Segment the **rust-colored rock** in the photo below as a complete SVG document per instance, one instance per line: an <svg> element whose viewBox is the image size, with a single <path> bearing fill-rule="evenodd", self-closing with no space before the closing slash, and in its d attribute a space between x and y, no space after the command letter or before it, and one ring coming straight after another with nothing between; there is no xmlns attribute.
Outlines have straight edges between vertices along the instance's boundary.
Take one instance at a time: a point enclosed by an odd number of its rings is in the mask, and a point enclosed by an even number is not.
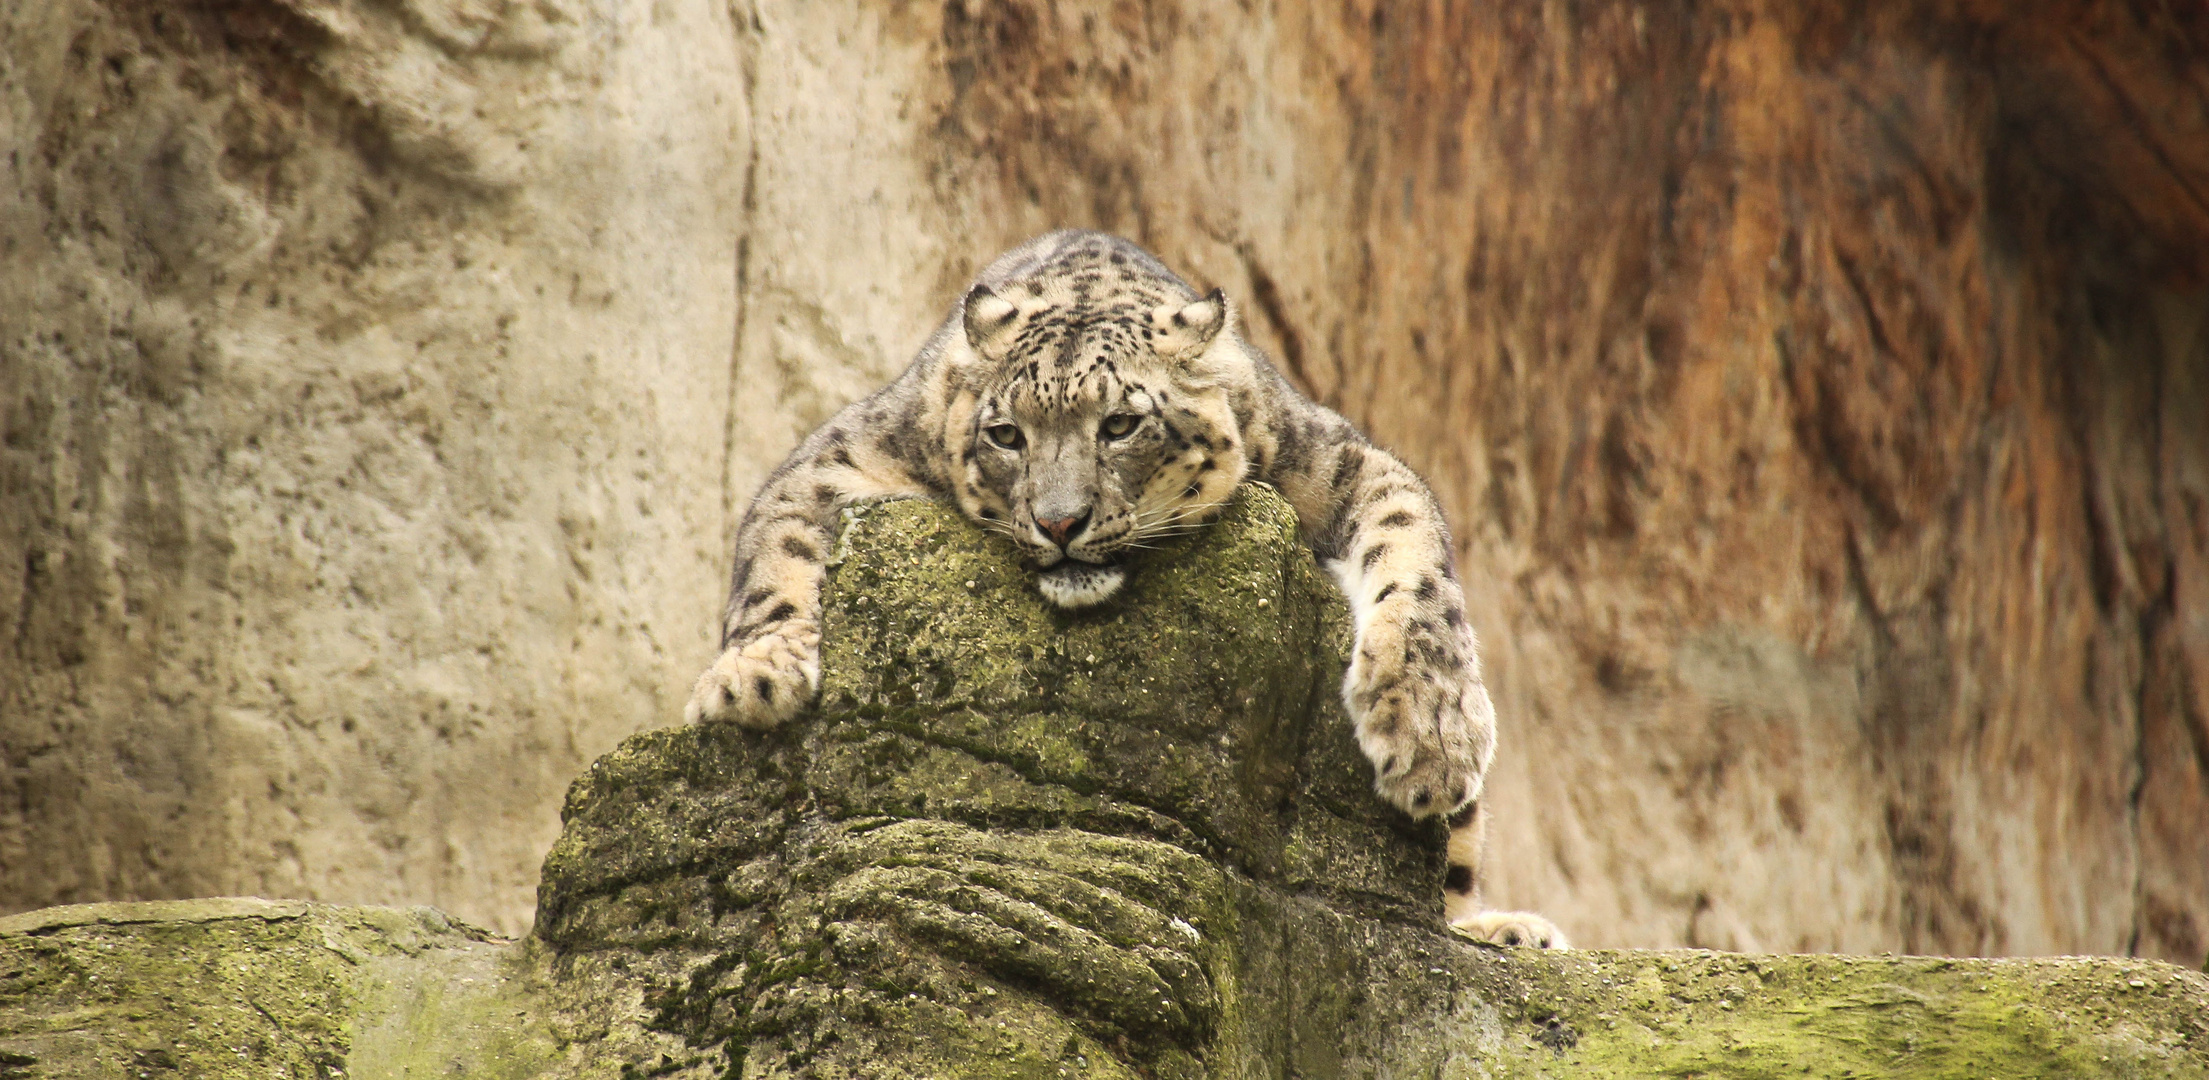
<svg viewBox="0 0 2209 1080"><path fill-rule="evenodd" d="M1508 5L1371 9L1252 27L1151 10L1114 24L1060 19L1043 6L990 4L945 29L956 93L945 114L977 204L1034 207L1003 237L1063 219L1126 230L1244 300L1256 333L1321 398L1357 418L1438 482L1458 523L1507 732L1498 775L1497 902L1544 908L1592 943L1981 953L2140 952L2198 965L2209 942L2209 576L2209 200L2209 23L2150 5L2078 5L2066 12L1898 5L1811 18L1782 3L1679 11ZM1211 63L1210 41L1268 41L1251 60ZM1157 100L1181 84L1205 88L1190 104Z"/></svg>

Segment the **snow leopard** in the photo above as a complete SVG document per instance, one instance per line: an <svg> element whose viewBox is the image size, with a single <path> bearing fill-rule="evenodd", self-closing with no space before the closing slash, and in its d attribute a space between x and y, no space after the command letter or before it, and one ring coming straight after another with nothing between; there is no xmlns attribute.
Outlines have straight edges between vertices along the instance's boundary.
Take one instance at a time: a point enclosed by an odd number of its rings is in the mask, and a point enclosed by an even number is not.
<svg viewBox="0 0 2209 1080"><path fill-rule="evenodd" d="M1091 608L1112 599L1127 578L1122 558L1151 540L1210 522L1245 481L1271 484L1296 510L1302 537L1345 594L1355 631L1342 694L1380 797L1414 817L1444 816L1451 826L1444 915L1459 933L1490 944L1566 948L1564 934L1540 914L1481 910L1477 899L1483 819L1480 797L1495 748L1495 724L1442 510L1425 481L1335 412L1308 399L1243 335L1237 306L1218 288L1202 295L1136 244L1102 233L1069 229L1041 236L1001 256L981 273L904 371L886 387L834 414L770 475L739 526L720 656L695 683L685 719L771 728L810 704L820 687L821 590L840 510L855 502L908 496L949 500L980 526L1009 538L1033 571L1041 596L1065 609Z"/></svg>

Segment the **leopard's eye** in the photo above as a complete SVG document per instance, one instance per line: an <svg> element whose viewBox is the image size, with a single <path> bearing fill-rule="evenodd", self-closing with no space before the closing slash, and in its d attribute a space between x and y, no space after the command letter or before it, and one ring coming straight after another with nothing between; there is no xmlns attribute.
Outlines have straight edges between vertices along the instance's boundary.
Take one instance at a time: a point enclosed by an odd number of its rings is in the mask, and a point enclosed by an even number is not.
<svg viewBox="0 0 2209 1080"><path fill-rule="evenodd" d="M1019 450L1024 443L1024 437L1019 427L1011 423L996 423L983 428L984 435L993 445L1006 450Z"/></svg>
<svg viewBox="0 0 2209 1080"><path fill-rule="evenodd" d="M1118 440L1132 433L1140 422L1140 417L1124 413L1109 416L1102 422L1101 432L1105 438Z"/></svg>

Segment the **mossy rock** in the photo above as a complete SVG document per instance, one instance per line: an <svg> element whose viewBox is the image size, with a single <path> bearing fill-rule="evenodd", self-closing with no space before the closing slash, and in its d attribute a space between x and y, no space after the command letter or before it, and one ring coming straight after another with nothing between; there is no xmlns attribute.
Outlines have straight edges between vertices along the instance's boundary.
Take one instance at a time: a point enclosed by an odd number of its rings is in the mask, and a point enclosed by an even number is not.
<svg viewBox="0 0 2209 1080"><path fill-rule="evenodd" d="M399 1074L396 1064L446 1054L465 1059L473 1076L537 1076L553 1061L550 1011L516 989L513 946L430 908L342 907L247 897L160 902L94 904L52 908L0 920L0 1078L316 1078Z"/></svg>
<svg viewBox="0 0 2209 1080"><path fill-rule="evenodd" d="M566 833L548 860L540 894L539 938L563 954L623 948L684 950L699 966L683 983L655 989L660 1022L697 1045L720 1047L749 1074L1210 1076L1230 1060L1257 1059L1285 1037L1275 1012L1250 1008L1286 990L1288 906L1311 903L1349 919L1440 934L1441 829L1397 816L1372 797L1338 700L1348 631L1341 599L1298 540L1295 514L1270 488L1249 487L1216 525L1136 563L1124 595L1101 610L1070 614L1045 602L1008 547L935 502L877 504L849 515L825 591L824 688L816 714L780 732L698 729L641 735L602 761L570 792Z"/></svg>
<svg viewBox="0 0 2209 1080"><path fill-rule="evenodd" d="M2209 1077L2209 979L2165 964L2117 959L1999 960L1484 949L1440 926L1441 833L1381 806L1338 704L1347 628L1339 598L1298 541L1293 513L1269 489L1248 488L1221 522L1138 565L1123 601L1084 615L1051 609L1003 546L933 502L884 503L851 515L827 587L823 696L814 714L775 733L696 727L641 733L602 759L570 789L563 836L545 862L536 934L502 943L426 910L336 908L292 902L208 901L54 909L0 921L0 1077L584 1077L2125 1077Z"/></svg>

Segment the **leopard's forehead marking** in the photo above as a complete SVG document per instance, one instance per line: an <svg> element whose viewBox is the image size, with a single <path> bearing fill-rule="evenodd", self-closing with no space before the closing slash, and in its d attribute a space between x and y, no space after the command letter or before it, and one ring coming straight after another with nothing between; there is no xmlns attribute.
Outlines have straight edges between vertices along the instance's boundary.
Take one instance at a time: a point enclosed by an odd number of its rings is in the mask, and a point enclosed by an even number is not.
<svg viewBox="0 0 2209 1080"><path fill-rule="evenodd" d="M1145 373L1135 367L1152 356L1153 313L1166 305L1193 301L1194 292L1177 279L1160 276L1112 245L1100 242L1077 245L1057 255L1023 279L1007 283L1007 294L1043 304L1024 318L1007 353L998 395L1012 406L1057 415L1116 398L1122 387L1141 382Z"/></svg>
<svg viewBox="0 0 2209 1080"><path fill-rule="evenodd" d="M1116 398L1123 386L1141 376L1133 369L1149 348L1139 331L1119 320L1093 318L1085 321L1055 309L1025 326L1009 352L1001 396L1015 405L1048 413L1071 412L1084 404Z"/></svg>

